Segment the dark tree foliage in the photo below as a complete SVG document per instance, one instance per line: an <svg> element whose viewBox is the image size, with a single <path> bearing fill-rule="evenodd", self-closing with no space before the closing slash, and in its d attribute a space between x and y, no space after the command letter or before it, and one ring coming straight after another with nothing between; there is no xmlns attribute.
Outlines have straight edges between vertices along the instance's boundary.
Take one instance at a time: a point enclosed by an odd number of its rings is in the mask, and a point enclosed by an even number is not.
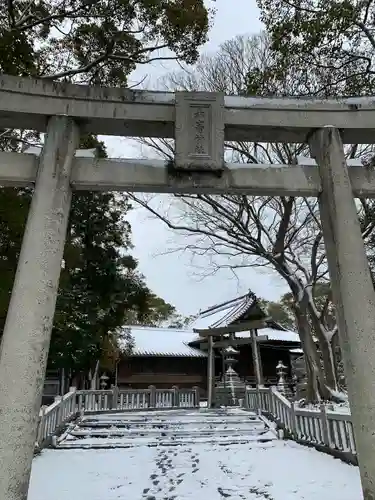
<svg viewBox="0 0 375 500"><path fill-rule="evenodd" d="M291 68L305 73L307 79L316 71L322 78L320 88L316 88L316 94L323 96L336 95L366 95L374 93L375 71L375 34L374 30L375 10L375 0L345 0L341 1L323 0L257 0L261 13L261 17L271 37L271 45L275 53L274 71L283 73L288 72Z"/></svg>
<svg viewBox="0 0 375 500"><path fill-rule="evenodd" d="M146 64L157 59L176 59L191 63L197 59L199 46L206 41L210 15L202 0L49 0L45 1L13 0L0 0L0 72L20 76L32 76L53 80L126 87L129 74L140 64ZM122 324L136 322L157 324L175 314L175 309L150 291L137 270L137 263L131 256L131 229L124 216L131 207L126 196L113 193L74 193L67 237L49 360L51 366L69 368L73 373L92 369L98 359L106 366L117 360L120 343L129 346L129 335L120 333ZM1 188L0 193L0 333L3 328L32 192L30 189ZM40 143L40 137L31 131L3 130L0 134L0 150L21 151L31 145ZM106 156L105 145L93 136L81 137L80 148L95 148L99 157Z"/></svg>
<svg viewBox="0 0 375 500"><path fill-rule="evenodd" d="M121 339L120 327L125 323L137 323L157 324L175 313L174 307L152 293L137 270L137 262L127 253L131 248L131 228L125 217L131 207L126 197L114 193L74 192L73 198L56 310L49 360L50 367L62 367L77 371L88 371L99 358L105 365L117 359L119 345L126 346L130 339L126 333ZM1 250L0 273L3 278L0 285L0 328L3 328L29 206L33 190L17 190L3 187L0 191L0 206ZM93 137L84 137L81 142L81 147L96 148L99 156L105 156L104 144Z"/></svg>
<svg viewBox="0 0 375 500"><path fill-rule="evenodd" d="M154 60L175 58L191 63L198 58L198 48L206 41L210 14L205 7L203 0L43 0L38 1L20 0L0 0L0 71L8 74L29 75L53 79L60 78L71 79L104 85L126 85L127 77L137 64L146 64ZM166 49L173 51L171 55L166 55Z"/></svg>

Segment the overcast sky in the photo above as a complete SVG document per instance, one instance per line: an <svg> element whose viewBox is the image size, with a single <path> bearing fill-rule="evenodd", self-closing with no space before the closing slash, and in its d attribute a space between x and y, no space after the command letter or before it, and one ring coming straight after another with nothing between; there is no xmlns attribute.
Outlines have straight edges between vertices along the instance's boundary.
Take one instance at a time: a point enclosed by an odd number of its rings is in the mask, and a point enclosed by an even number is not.
<svg viewBox="0 0 375 500"><path fill-rule="evenodd" d="M134 249L132 253L139 261L139 269L146 277L148 286L157 294L167 301L175 305L179 312L186 315L192 314L217 303L231 299L251 289L261 297L272 300L276 299L287 290L282 282L277 276L251 269L240 272L238 281L228 270L203 279L197 275L197 268L191 265L191 257L188 253L178 254L165 254L166 249L183 245L182 236L169 231L162 222L151 218L148 212L141 208L130 211L128 218L132 225ZM217 12L207 43L200 52L215 52L220 44L238 35L257 33L262 29L255 0L218 0L214 2L206 2L208 6L216 6ZM132 82L143 82L141 87L157 88L159 79L164 75L179 68L177 64L170 61L139 67L131 76ZM138 157L142 156L139 146L126 139L114 138L106 138L109 157ZM207 267L208 263L196 261L196 265Z"/></svg>

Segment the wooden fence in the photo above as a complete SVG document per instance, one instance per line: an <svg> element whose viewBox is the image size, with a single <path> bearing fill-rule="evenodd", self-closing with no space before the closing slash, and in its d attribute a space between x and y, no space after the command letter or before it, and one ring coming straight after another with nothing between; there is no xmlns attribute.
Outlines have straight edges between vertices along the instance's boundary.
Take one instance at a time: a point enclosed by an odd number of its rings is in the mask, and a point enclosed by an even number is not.
<svg viewBox="0 0 375 500"><path fill-rule="evenodd" d="M312 445L324 451L329 451L336 456L357 464L357 455L353 429L350 413L342 413L327 410L325 406L321 405L319 410L309 410L297 407L295 403L292 403L277 391L275 387L258 389L248 388L246 392L246 405L250 410L260 411L266 415L270 416L286 431L289 436L299 442Z"/></svg>
<svg viewBox="0 0 375 500"><path fill-rule="evenodd" d="M36 443L38 448L42 447L56 432L60 428L71 419L81 412L90 412L88 413L149 409L157 409L190 408L199 407L199 388L187 389L180 389L176 387L169 389L157 389L152 385L148 389L138 390L132 389L120 390L116 388L109 390L82 390L78 391L74 388L70 388L69 392L62 397L56 397L53 404L40 410L39 421Z"/></svg>

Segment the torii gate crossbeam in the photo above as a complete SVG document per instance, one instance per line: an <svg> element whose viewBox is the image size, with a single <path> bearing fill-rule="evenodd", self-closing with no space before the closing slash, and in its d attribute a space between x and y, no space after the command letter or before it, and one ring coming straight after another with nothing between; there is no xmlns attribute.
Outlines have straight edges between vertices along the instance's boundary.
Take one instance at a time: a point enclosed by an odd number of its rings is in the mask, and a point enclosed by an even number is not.
<svg viewBox="0 0 375 500"><path fill-rule="evenodd" d="M375 174L364 167L347 168L342 143L375 143L375 98L359 98L322 101L310 100L239 98L207 93L160 93L100 88L47 82L2 75L0 79L0 127L27 128L47 132L42 157L0 154L0 185L28 185L35 182L35 189L26 228L0 351L0 498L6 500L26 500L42 390L48 353L72 189L178 192L236 193L280 195L319 196L322 223L348 383L350 401L365 500L375 500L375 393L373 389L375 374L375 295L360 230L353 196L375 196ZM94 160L74 157L80 133L89 133L131 136L175 137L176 160L171 165L145 163L138 160ZM306 142L319 167L303 166L254 167L227 166L224 162L224 139L267 142Z"/></svg>

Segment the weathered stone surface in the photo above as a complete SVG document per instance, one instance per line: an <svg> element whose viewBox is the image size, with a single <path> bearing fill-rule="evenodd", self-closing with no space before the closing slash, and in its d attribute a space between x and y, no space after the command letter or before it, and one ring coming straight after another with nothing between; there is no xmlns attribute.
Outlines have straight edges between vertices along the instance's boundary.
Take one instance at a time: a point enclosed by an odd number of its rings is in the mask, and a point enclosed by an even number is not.
<svg viewBox="0 0 375 500"><path fill-rule="evenodd" d="M238 406L240 399L244 400L245 396L246 388L245 382L241 380L237 373L235 372L233 368L229 367L224 375L224 379L218 383L215 387L215 402L216 406Z"/></svg>
<svg viewBox="0 0 375 500"><path fill-rule="evenodd" d="M319 205L334 302L339 329L340 343L344 361L352 417L365 500L375 500L375 462L373 456L375 448L375 394L374 390L375 370L375 337L374 333L375 315L375 294L354 200L340 132L332 126L327 126L314 134L311 144L311 155L316 157L322 181L322 192L319 198Z"/></svg>
<svg viewBox="0 0 375 500"><path fill-rule="evenodd" d="M220 93L196 92L197 93L185 92L176 92L175 144L175 167L179 169L207 171L214 170L222 170L224 166L224 94Z"/></svg>
<svg viewBox="0 0 375 500"><path fill-rule="evenodd" d="M18 128L33 129L45 132L49 116L64 115L80 120L82 133L137 137L174 137L175 93L159 92L69 84L62 82L53 82L40 79L0 75L0 128ZM268 142L305 142L310 131L322 127L329 123L342 130L344 142L350 144L361 143L369 144L375 141L375 99L371 97L323 100L322 99L270 98L225 96L225 139L229 141Z"/></svg>
<svg viewBox="0 0 375 500"><path fill-rule="evenodd" d="M71 199L70 178L73 157L78 143L79 133L75 124L68 117L53 117L50 122L43 152L41 159L34 193L26 226L13 289L2 339L0 354L0 500L26 500L40 408L59 280Z"/></svg>

